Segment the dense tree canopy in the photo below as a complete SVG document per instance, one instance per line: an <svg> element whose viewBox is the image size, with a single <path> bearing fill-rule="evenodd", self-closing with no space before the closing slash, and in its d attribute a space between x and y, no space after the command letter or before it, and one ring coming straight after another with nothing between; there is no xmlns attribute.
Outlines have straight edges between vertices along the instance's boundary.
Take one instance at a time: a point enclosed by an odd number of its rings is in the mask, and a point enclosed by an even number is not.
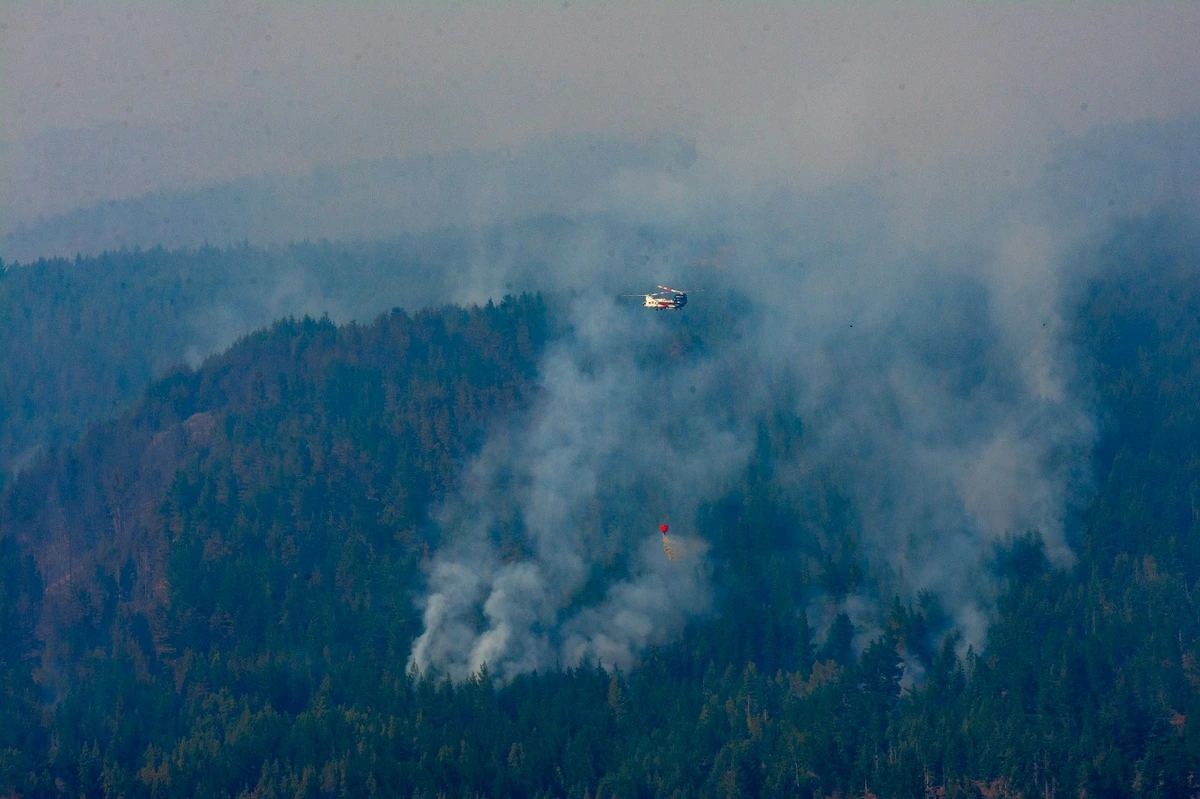
<svg viewBox="0 0 1200 799"><path fill-rule="evenodd" d="M397 297L395 304L426 301L427 296L411 296L412 273L425 265L414 244L353 250L319 243L272 250L203 248L188 252L169 252L161 249L103 254L88 258L46 260L8 266L0 285L0 416L0 469L7 472L27 464L36 448L69 442L93 423L128 409L154 378L189 360L194 362L281 315L350 312L377 315L383 297ZM358 296L333 279L338 273L356 275L351 285L364 289Z"/></svg>
<svg viewBox="0 0 1200 799"><path fill-rule="evenodd" d="M1131 221L1089 255L1104 266L1076 294L1075 344L1085 356L1103 434L1093 456L1093 485L1070 525L1076 564L1054 569L1035 534L1013 538L994 557L1003 588L985 648L965 652L933 596L885 601L879 636L856 652L851 619L840 616L818 641L803 612L806 596L855 584L865 566L838 519L836 484L825 485L828 549L795 553L788 530L814 521L775 488L772 468L803 441L802 420L784 413L758 420L755 453L730 495L702 508L719 574L716 609L625 672L593 665L528 674L501 686L488 671L458 686L406 672L407 655L417 633L422 563L439 544L429 508L461 483L463 465L496 419L523 411L536 396L539 355L563 326L539 296L510 297L498 305L386 314L368 326L289 318L246 338L223 355L155 382L133 409L40 459L6 487L0 514L0 788L23 795L868 796L1194 795L1200 791L1200 620L1192 591L1200 577L1200 424L1200 299L1193 242L1175 220ZM699 327L678 332L701 342L714 332Z"/></svg>

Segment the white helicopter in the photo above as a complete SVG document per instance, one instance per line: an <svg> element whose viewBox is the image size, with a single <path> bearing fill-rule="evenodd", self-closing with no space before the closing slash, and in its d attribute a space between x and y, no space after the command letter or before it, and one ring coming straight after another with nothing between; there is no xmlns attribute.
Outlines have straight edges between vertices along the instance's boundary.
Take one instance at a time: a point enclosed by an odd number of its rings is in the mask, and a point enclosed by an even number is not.
<svg viewBox="0 0 1200 799"><path fill-rule="evenodd" d="M644 297L643 307L661 310L681 310L687 303L687 295L685 291L675 289L661 285L656 286L661 291L644 294L626 294L620 296L637 297Z"/></svg>

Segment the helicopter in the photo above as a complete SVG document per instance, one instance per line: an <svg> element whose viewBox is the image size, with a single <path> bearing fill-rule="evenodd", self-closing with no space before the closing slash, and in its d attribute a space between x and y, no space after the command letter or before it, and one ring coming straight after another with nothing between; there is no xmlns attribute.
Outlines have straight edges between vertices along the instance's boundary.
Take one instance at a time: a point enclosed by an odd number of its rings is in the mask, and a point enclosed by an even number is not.
<svg viewBox="0 0 1200 799"><path fill-rule="evenodd" d="M644 297L643 307L661 310L681 310L687 303L687 292L661 285L656 286L661 291L643 294L626 294L621 296L636 297Z"/></svg>

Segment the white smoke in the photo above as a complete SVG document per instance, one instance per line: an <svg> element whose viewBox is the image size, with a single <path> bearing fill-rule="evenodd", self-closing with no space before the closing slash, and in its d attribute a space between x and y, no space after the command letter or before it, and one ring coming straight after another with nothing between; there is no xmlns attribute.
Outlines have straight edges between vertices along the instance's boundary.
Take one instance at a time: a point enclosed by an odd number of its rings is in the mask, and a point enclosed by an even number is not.
<svg viewBox="0 0 1200 799"><path fill-rule="evenodd" d="M1067 567L1074 561L1065 530L1069 509L1086 482L1087 453L1096 435L1093 418L1078 392L1079 382L1063 316L1063 264L1082 234L1072 226L1052 224L1037 203L1013 203L1001 211L981 200L974 210L930 204L923 224L937 232L937 219L957 219L967 230L947 228L939 241L909 230L889 236L862 232L862 243L848 251L825 251L826 262L785 272L771 270L760 278L787 289L767 295L802 299L793 305L772 304L762 357L772 359L771 370L791 372L798 387L797 412L806 424L805 463L796 480L822 469L836 474L854 502L858 537L871 570L872 589L885 603L894 594L910 600L925 590L938 596L961 634L961 648L982 646L999 586L985 575L996 546L1029 533L1040 536L1051 564ZM818 634L838 612L847 612L856 625L858 650L877 634L877 623L867 619L859 596L814 598ZM887 214L877 224L887 230Z"/></svg>
<svg viewBox="0 0 1200 799"><path fill-rule="evenodd" d="M413 647L409 667L464 680L485 665L501 680L535 669L597 661L625 668L645 646L670 639L689 617L708 608L710 597L701 541L693 543L683 558L668 561L661 548L657 524L669 516L684 533L700 499L714 495L745 463L746 445L735 413L715 415L703 408L729 389L724 381L731 364L720 359L672 359L665 349L674 321L616 307L611 299L589 296L573 302L574 333L551 347L543 362L540 391L528 416L495 435L470 469L461 492L440 511L444 540L429 573L430 592L424 603L424 631Z"/></svg>
<svg viewBox="0 0 1200 799"><path fill-rule="evenodd" d="M531 669L598 661L625 667L649 644L667 640L710 604L704 546L715 530L680 530L695 539L684 568L665 559L653 538L659 512L690 524L700 503L720 500L732 479L744 473L756 423L782 410L802 420L800 448L774 466L776 498L796 508L804 521L792 532L792 553L835 550L847 537L857 540L865 577L843 593L811 595L808 614L820 638L838 612L851 617L858 651L877 635L893 596L911 602L924 590L935 596L959 632L961 649L983 646L1000 587L989 571L997 547L1027 534L1039 535L1052 565L1072 564L1066 519L1084 487L1095 424L1081 395L1063 307L1064 266L1087 227L1057 220L1012 181L980 188L912 186L910 176L805 195L781 191L729 204L688 200L700 217L683 225L674 207L650 222L674 233L644 259L711 287L678 316L624 312L590 294L571 308L576 331L544 356L542 391L527 416L492 436L458 496L449 500L438 518L447 536L432 565L423 629L410 658L414 669L464 679L485 664L504 679ZM740 321L710 330L702 352L666 357L672 329L734 298L745 306ZM821 519L818 474L850 501L851 517L836 529ZM721 266L690 267L686 241L717 240L731 253ZM619 268L554 271L588 285L620 286ZM720 197L701 168L681 180L695 199ZM799 580L805 555L793 554Z"/></svg>

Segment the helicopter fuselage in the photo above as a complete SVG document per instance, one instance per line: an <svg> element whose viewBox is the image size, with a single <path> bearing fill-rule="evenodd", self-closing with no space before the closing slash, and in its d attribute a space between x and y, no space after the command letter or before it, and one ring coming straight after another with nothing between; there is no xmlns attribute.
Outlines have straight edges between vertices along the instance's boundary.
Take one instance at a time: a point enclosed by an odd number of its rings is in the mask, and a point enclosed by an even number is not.
<svg viewBox="0 0 1200 799"><path fill-rule="evenodd" d="M662 310L678 310L683 308L687 303L687 297L686 293L676 293L670 296L664 296L652 294L645 295L644 302L644 307Z"/></svg>

